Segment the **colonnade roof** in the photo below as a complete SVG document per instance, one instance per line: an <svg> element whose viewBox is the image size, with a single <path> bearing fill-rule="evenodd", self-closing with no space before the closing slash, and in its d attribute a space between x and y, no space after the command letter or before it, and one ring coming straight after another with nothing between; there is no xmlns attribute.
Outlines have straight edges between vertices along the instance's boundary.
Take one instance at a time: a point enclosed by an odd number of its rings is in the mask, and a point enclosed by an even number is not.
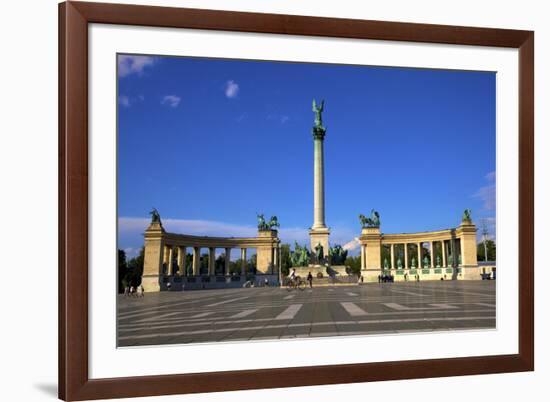
<svg viewBox="0 0 550 402"><path fill-rule="evenodd" d="M162 236L166 244L176 246L213 248L247 248L270 247L277 246L280 242L279 237L221 237L199 236L170 233L164 233Z"/></svg>
<svg viewBox="0 0 550 402"><path fill-rule="evenodd" d="M462 237L464 233L475 233L476 229L475 225L471 224L463 224L455 228L437 230L433 231L429 231L409 233L379 233L381 243L384 244L415 243L456 239ZM360 236L360 240L364 243L366 242L368 237L376 236L376 233L370 233L366 234L364 233Z"/></svg>

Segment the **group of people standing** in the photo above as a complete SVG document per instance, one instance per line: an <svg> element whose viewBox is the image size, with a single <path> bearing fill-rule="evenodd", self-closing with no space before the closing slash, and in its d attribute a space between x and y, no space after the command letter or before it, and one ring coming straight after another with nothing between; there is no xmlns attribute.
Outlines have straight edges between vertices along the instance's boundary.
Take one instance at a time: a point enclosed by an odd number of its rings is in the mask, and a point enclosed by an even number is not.
<svg viewBox="0 0 550 402"><path fill-rule="evenodd" d="M127 297L144 297L144 290L142 285L140 283L140 285L133 287L135 286L126 286L124 289L124 296Z"/></svg>

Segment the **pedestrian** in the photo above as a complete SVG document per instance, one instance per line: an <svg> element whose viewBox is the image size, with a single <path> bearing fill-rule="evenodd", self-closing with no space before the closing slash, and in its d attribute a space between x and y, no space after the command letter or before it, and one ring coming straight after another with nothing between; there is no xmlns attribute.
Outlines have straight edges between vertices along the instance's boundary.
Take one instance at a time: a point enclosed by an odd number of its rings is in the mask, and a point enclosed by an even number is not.
<svg viewBox="0 0 550 402"><path fill-rule="evenodd" d="M381 275L378 275L378 283L381 283L382 278Z"/></svg>
<svg viewBox="0 0 550 402"><path fill-rule="evenodd" d="M266 287L269 286L269 282L267 278L264 279L264 284Z"/></svg>
<svg viewBox="0 0 550 402"><path fill-rule="evenodd" d="M307 280L309 283L310 288L312 288L312 283L313 277L311 271L308 273Z"/></svg>

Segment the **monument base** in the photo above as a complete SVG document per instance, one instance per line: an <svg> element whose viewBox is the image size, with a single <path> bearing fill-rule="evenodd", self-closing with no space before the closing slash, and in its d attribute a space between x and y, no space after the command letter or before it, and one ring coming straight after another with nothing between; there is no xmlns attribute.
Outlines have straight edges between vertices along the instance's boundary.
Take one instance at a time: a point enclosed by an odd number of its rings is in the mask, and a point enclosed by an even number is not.
<svg viewBox="0 0 550 402"><path fill-rule="evenodd" d="M314 264L310 265L305 267L291 267L291 270L295 269L297 275L304 279L306 279L310 271L314 278L325 277L345 277L349 275L346 271L346 266L341 265L337 266L329 266Z"/></svg>
<svg viewBox="0 0 550 402"><path fill-rule="evenodd" d="M315 247L320 243L323 248L323 253L325 257L328 256L329 248L329 238L330 232L329 228L326 227L322 228L314 228L310 229L309 233L310 237L310 249L312 253L315 253Z"/></svg>

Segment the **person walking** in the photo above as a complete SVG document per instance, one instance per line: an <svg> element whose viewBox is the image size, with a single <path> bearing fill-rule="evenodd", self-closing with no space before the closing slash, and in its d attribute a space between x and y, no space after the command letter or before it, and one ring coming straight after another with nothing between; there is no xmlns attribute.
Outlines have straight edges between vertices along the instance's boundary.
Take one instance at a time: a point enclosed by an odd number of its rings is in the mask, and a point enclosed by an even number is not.
<svg viewBox="0 0 550 402"><path fill-rule="evenodd" d="M311 272L309 272L307 278L307 280L309 283L310 288L312 288L312 283L313 277Z"/></svg>

